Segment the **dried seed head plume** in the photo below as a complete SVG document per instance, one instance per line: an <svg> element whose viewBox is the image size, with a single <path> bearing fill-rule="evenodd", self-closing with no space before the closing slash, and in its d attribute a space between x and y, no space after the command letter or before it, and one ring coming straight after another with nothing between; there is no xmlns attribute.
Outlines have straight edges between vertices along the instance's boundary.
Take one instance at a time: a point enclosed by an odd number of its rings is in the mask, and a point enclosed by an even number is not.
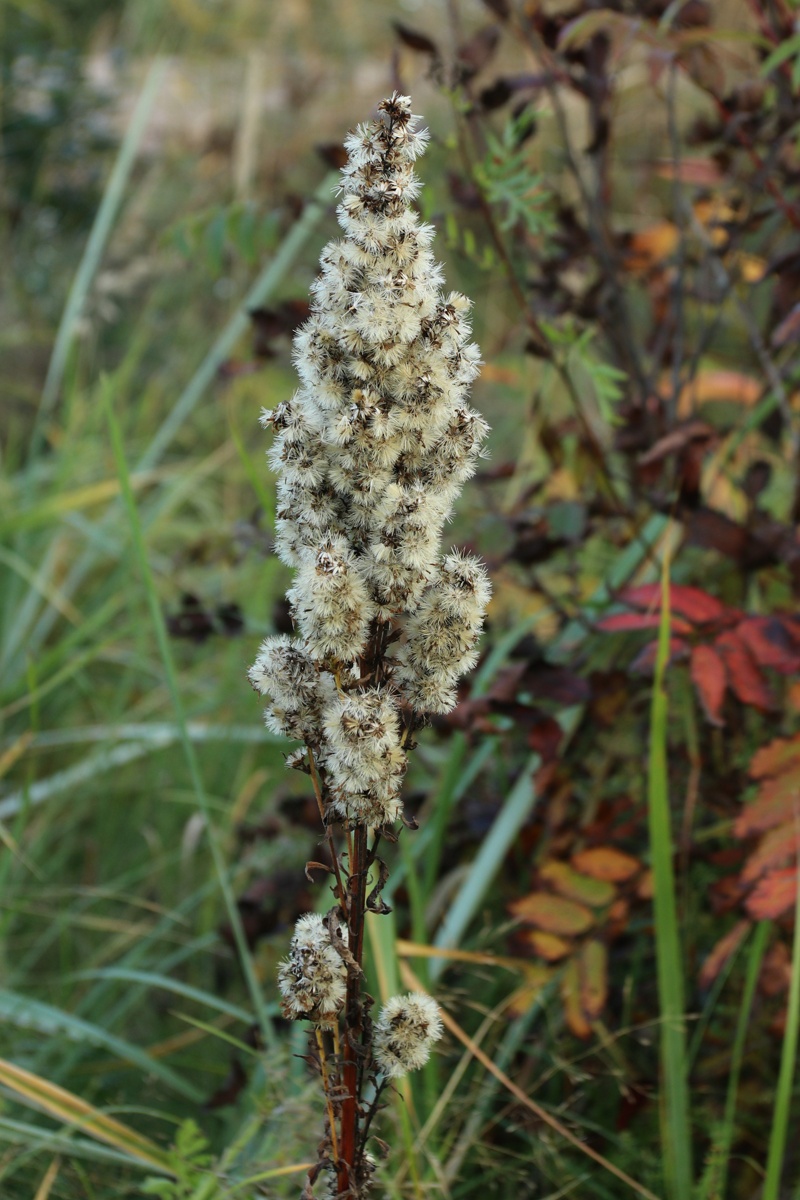
<svg viewBox="0 0 800 1200"><path fill-rule="evenodd" d="M341 955L334 945L330 931L323 917L317 914L307 914L298 918L291 944L289 957L279 965L278 978L284 1016L290 1019L308 1019L319 1025L330 1025L336 1020L346 998L346 966ZM336 930L338 937L347 945L348 930L342 922Z"/></svg>
<svg viewBox="0 0 800 1200"><path fill-rule="evenodd" d="M396 1078L421 1067L428 1061L433 1043L441 1038L443 1027L436 1002L421 992L391 997L382 1008L374 1027L373 1055L380 1072L389 1078Z"/></svg>

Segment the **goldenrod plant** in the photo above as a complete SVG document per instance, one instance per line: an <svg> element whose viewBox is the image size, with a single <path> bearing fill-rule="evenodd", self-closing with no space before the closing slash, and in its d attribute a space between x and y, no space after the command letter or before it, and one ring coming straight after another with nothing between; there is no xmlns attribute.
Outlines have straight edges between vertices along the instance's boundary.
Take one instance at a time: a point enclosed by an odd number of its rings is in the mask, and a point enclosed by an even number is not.
<svg viewBox="0 0 800 1200"><path fill-rule="evenodd" d="M310 776L327 842L336 903L329 913L301 915L278 979L285 1017L310 1021L314 1028L313 1054L326 1096L326 1131L303 1196L365 1197L375 1165L367 1144L383 1090L391 1080L423 1065L443 1029L434 1000L421 993L391 997L372 1021L372 1000L363 989L364 913L388 911L380 896L388 871L377 852L382 841L395 841L402 814L401 787L414 737L431 713L446 713L455 705L457 681L473 664L491 586L481 561L456 549L442 553L442 534L463 483L473 472L489 428L466 399L479 367L479 349L470 339L469 300L442 290L443 272L432 256L433 230L411 206L421 187L412 165L429 140L407 97L395 93L379 105L377 118L348 135L337 215L344 237L326 245L312 293L311 316L294 338L294 357L301 384L295 395L261 417L276 435L268 459L279 476L275 551L296 573L288 597L297 634L268 637L248 675L267 703L265 718L269 729L303 743L286 762Z"/></svg>

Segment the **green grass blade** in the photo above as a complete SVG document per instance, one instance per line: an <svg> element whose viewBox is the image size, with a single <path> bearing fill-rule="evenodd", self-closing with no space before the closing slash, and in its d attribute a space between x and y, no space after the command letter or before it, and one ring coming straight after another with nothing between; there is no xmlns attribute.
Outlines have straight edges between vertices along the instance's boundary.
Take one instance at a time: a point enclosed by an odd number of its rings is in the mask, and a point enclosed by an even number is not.
<svg viewBox="0 0 800 1200"><path fill-rule="evenodd" d="M49 417L58 396L75 331L87 294L99 265L108 237L116 219L138 150L167 68L166 61L157 59L151 66L124 137L100 204L77 272L69 293L61 319L49 365L32 438L32 458L40 440L43 422Z"/></svg>
<svg viewBox="0 0 800 1200"><path fill-rule="evenodd" d="M78 980L95 979L135 983L147 988L157 988L197 1002L247 1024L252 1023L253 1017L251 1013L214 995L166 976L157 973L120 968L104 968L88 971L79 972L71 977Z"/></svg>
<svg viewBox="0 0 800 1200"><path fill-rule="evenodd" d="M434 945L440 948L457 948L462 936L500 869L509 849L537 800L532 778L539 761L538 755L533 755L526 763L470 868L469 873L434 938ZM430 978L434 979L441 975L446 959L431 959L429 967Z"/></svg>
<svg viewBox="0 0 800 1200"><path fill-rule="evenodd" d="M665 552L662 568L662 606L651 714L648 784L649 835L654 881L654 898L658 987L661 1019L662 1115L662 1152L669 1191L674 1200L686 1200L691 1196L692 1174L688 1087L686 1073L686 1042L683 988L683 966L679 939L673 859L673 844L668 792L667 743L668 708L665 675L670 653L669 555Z"/></svg>
<svg viewBox="0 0 800 1200"><path fill-rule="evenodd" d="M90 1044L105 1049L117 1057L138 1067L147 1074L157 1077L174 1091L197 1103L201 1103L204 1097L201 1091L161 1061L153 1058L140 1048L110 1033L104 1028L44 1002L6 990L0 990L0 1018L20 1028L32 1028L53 1038L62 1038Z"/></svg>
<svg viewBox="0 0 800 1200"><path fill-rule="evenodd" d="M698 1200L718 1200L725 1195L730 1152L735 1131L735 1119L738 1085L754 995L771 926L770 922L764 921L757 925L748 956L746 975L731 1058L731 1065L723 1121L712 1146L706 1174L699 1192Z"/></svg>
<svg viewBox="0 0 800 1200"><path fill-rule="evenodd" d="M800 1024L800 881L796 895L792 969L779 1075L774 1107L763 1196L763 1200L779 1200L781 1175L789 1128L792 1095L798 1043L798 1028Z"/></svg>
<svg viewBox="0 0 800 1200"><path fill-rule="evenodd" d="M147 553L141 524L132 489L119 425L113 411L110 380L105 380L104 403L124 504L129 517L135 554L145 589L155 633L180 734L180 738L199 808L204 817L212 858L253 1006L266 1044L275 1046L275 1032L266 1007L242 925L241 918L229 881L227 871L202 780L194 745L189 735L170 644Z"/></svg>

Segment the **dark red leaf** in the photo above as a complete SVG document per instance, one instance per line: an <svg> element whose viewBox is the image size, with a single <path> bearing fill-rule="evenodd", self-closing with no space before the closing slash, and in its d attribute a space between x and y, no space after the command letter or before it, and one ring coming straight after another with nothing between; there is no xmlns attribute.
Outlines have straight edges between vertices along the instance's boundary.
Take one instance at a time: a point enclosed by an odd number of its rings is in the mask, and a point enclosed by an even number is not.
<svg viewBox="0 0 800 1200"><path fill-rule="evenodd" d="M721 602L703 590L694 587L682 585L670 585L670 605L671 611L679 614L691 621L700 624L720 619L727 612ZM652 583L624 589L620 594L619 598L632 606L642 608L660 608L661 598L661 583Z"/></svg>
<svg viewBox="0 0 800 1200"><path fill-rule="evenodd" d="M606 632L622 632L658 628L660 624L660 613L643 614L639 613L617 613L604 618L597 622L597 628ZM677 633L691 633L693 628L689 623L679 618L672 618L670 627Z"/></svg>
<svg viewBox="0 0 800 1200"><path fill-rule="evenodd" d="M631 664L630 670L636 673L647 674L654 671L658 650L658 641L654 640L646 645L635 658ZM670 638L670 653L669 662L671 663L685 659L690 653L690 646L683 638Z"/></svg>
<svg viewBox="0 0 800 1200"><path fill-rule="evenodd" d="M800 302L793 307L789 313L773 332L771 339L772 347L779 348L788 343L800 340Z"/></svg>
<svg viewBox="0 0 800 1200"><path fill-rule="evenodd" d="M317 153L327 165L336 170L340 170L346 165L347 159L347 153L343 146L339 143L325 143L316 145L315 149Z"/></svg>
<svg viewBox="0 0 800 1200"><path fill-rule="evenodd" d="M491 24L481 28L458 49L457 58L457 63L460 79L464 81L477 74L490 60L494 54L500 38L500 31L497 25Z"/></svg>
<svg viewBox="0 0 800 1200"><path fill-rule="evenodd" d="M583 703L590 699L591 691L589 685L583 677L568 669L543 663L529 664L522 681L524 687L536 701L546 700L565 706Z"/></svg>
<svg viewBox="0 0 800 1200"><path fill-rule="evenodd" d="M699 441L705 444L714 435L715 431L713 427L705 422L696 420L681 425L657 441L644 453L637 460L639 466L645 467L663 460L671 454L684 449L692 442Z"/></svg>
<svg viewBox="0 0 800 1200"><path fill-rule="evenodd" d="M790 624L779 616L771 617L749 617L739 623L736 632L759 665L771 668L783 674L792 674L800 670L800 646Z"/></svg>
<svg viewBox="0 0 800 1200"><path fill-rule="evenodd" d="M241 1064L237 1058L232 1058L229 1074L220 1086L203 1105L204 1109L211 1110L229 1106L235 1103L238 1096L247 1082L247 1076Z"/></svg>
<svg viewBox="0 0 800 1200"><path fill-rule="evenodd" d="M555 719L549 716L545 716L531 727L527 737L528 745L541 756L544 763L554 760L557 756L560 745L563 738L563 729Z"/></svg>
<svg viewBox="0 0 800 1200"><path fill-rule="evenodd" d="M716 641L716 646L723 656L730 688L741 702L765 712L775 710L775 699L758 666L744 641L739 637L737 631L725 631Z"/></svg>
<svg viewBox="0 0 800 1200"><path fill-rule="evenodd" d="M708 721L718 727L724 724L721 711L726 689L727 678L725 665L720 655L713 647L706 645L698 645L693 648L691 656L691 677Z"/></svg>

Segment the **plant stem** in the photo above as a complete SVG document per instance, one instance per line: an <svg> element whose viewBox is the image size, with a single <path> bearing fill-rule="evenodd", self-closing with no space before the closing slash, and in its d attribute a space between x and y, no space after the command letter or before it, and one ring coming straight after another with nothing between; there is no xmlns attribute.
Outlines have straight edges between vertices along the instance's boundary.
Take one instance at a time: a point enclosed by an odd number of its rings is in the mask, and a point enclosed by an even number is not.
<svg viewBox="0 0 800 1200"><path fill-rule="evenodd" d="M359 824L353 832L353 856L349 866L347 923L350 949L356 965L348 968L347 993L345 1007L345 1033L343 1083L347 1094L342 1103L341 1130L341 1152L338 1164L338 1188L340 1192L348 1191L355 1180L356 1151L358 1134L361 1064L359 1055L363 1032L363 1015L361 996L364 920L366 895L368 827Z"/></svg>

